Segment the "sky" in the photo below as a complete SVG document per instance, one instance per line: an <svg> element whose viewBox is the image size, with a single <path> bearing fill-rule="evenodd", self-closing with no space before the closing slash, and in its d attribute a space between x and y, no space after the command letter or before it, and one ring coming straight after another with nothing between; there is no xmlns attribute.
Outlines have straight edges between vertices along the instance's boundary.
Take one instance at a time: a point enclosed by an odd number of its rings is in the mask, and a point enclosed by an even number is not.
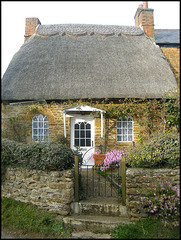
<svg viewBox="0 0 181 240"><path fill-rule="evenodd" d="M143 1L1 1L1 77L2 77L14 55L24 43L25 23L25 19L29 17L38 17L42 25L51 24L63 24L68 23L91 24L121 25L135 26L134 17L137 9L140 4L143 4ZM180 1L148 1L148 8L154 9L154 19L155 29L180 29Z"/></svg>

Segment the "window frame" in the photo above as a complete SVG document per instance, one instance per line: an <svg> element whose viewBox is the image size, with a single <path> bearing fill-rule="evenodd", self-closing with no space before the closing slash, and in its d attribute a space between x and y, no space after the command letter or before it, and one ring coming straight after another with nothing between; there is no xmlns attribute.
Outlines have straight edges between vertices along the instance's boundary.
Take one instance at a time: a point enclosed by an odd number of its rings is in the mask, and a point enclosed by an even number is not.
<svg viewBox="0 0 181 240"><path fill-rule="evenodd" d="M36 114L32 119L32 138L33 142L45 142L49 141L49 124L48 117L46 115L42 114ZM37 123L37 127L34 127L34 123ZM34 129L35 131L37 128L37 134L34 133ZM43 123L41 128L39 122ZM44 130L48 130L47 133L46 135ZM41 135L39 130L42 130L42 135ZM45 128L45 124L46 122L47 126ZM40 119L40 117L43 117L43 119ZM37 120L33 120L36 118L37 118ZM37 137L37 140L34 138Z"/></svg>
<svg viewBox="0 0 181 240"><path fill-rule="evenodd" d="M133 128L134 121L133 120L131 117L126 117L128 118L123 118L119 119L119 118L117 119L116 132L116 141L119 142L123 143L128 142L132 142L134 141ZM127 127L125 129L123 127L123 123L124 123L126 122ZM128 136L132 136L132 140L128 140ZM127 132L129 131L127 130L132 130L132 133L131 134ZM122 140L118 140L118 137L121 137L122 135ZM131 129L128 125L128 123L131 123ZM127 140L124 140L124 136L127 136ZM118 123L122 123L120 125L122 126L118 127ZM122 131L122 133L121 133L117 133L119 132L120 129L120 132ZM126 130L126 133L124 133L124 129L125 130Z"/></svg>

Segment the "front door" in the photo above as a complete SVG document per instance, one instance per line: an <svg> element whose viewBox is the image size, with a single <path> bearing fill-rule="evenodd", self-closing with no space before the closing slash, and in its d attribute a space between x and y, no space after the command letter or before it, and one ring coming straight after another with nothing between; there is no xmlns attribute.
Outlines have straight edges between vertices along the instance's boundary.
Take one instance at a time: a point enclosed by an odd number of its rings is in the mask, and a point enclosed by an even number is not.
<svg viewBox="0 0 181 240"><path fill-rule="evenodd" d="M76 146L79 147L83 155L83 165L94 165L94 163L93 159L88 159L94 151L94 118L93 116L83 115L85 116L79 115L76 116L71 118L71 148L75 150L76 150Z"/></svg>

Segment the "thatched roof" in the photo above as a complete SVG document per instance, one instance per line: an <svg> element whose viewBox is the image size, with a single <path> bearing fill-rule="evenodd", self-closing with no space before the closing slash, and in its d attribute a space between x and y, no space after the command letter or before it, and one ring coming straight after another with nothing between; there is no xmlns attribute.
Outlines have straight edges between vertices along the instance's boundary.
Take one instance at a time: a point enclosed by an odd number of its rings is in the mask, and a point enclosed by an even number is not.
<svg viewBox="0 0 181 240"><path fill-rule="evenodd" d="M140 27L123 26L99 25L64 24L62 25L39 25L35 33L20 49L14 56L7 69L2 80L2 100L35 100L39 99L54 100L96 98L130 98L141 97L160 98L164 93L172 88L177 87L176 81L168 63L158 46L144 34Z"/></svg>

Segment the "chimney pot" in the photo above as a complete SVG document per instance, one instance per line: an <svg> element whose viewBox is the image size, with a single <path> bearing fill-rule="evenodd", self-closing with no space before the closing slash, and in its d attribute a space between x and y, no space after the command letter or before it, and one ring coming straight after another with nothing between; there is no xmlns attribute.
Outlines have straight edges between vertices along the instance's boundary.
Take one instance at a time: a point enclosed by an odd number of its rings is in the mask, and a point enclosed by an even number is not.
<svg viewBox="0 0 181 240"><path fill-rule="evenodd" d="M143 8L143 5L141 4L137 7L139 8Z"/></svg>

